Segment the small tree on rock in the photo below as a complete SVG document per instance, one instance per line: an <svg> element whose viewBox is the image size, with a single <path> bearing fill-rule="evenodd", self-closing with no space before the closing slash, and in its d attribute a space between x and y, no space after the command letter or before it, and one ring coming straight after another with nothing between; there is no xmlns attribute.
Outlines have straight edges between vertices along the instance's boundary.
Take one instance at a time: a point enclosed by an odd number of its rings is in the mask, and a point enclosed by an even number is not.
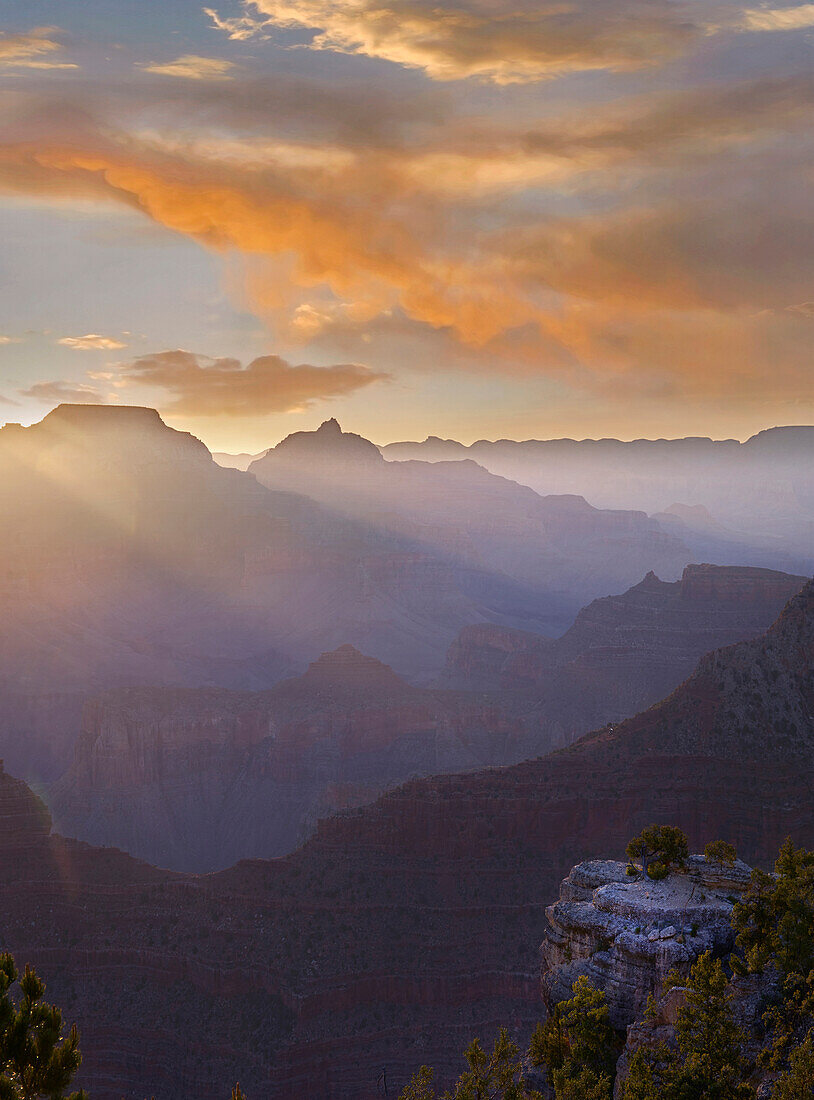
<svg viewBox="0 0 814 1100"><path fill-rule="evenodd" d="M704 850L704 857L708 862L718 864L722 869L724 866L732 868L737 858L737 853L735 847L731 844L722 840L718 840L707 844Z"/></svg>
<svg viewBox="0 0 814 1100"><path fill-rule="evenodd" d="M675 865L683 865L689 854L688 840L683 831L673 826L659 826L654 824L647 827L629 842L626 848L628 859L640 861L645 874L649 874L652 865L657 863L668 870Z"/></svg>

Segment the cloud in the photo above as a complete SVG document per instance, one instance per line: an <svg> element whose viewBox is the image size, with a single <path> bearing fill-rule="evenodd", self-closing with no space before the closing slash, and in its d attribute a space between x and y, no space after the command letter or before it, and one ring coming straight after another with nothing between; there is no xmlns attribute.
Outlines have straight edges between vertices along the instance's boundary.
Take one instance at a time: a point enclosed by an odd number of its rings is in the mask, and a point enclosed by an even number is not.
<svg viewBox="0 0 814 1100"><path fill-rule="evenodd" d="M0 68L7 67L45 70L50 69L77 69L78 65L53 58L53 55L62 51L63 47L55 38L61 31L53 27L38 27L26 33L10 34L0 31Z"/></svg>
<svg viewBox="0 0 814 1100"><path fill-rule="evenodd" d="M801 316L814 318L814 301L808 301L792 305L787 307L788 311L797 314Z"/></svg>
<svg viewBox="0 0 814 1100"><path fill-rule="evenodd" d="M797 30L814 27L814 4L810 3L779 9L754 9L746 10L743 14L743 27L750 31L763 32Z"/></svg>
<svg viewBox="0 0 814 1100"><path fill-rule="evenodd" d="M451 109L449 89L433 86L420 109L388 99L379 119L377 97L313 85L248 79L241 73L230 83L144 81L129 111L123 94L94 118L94 101L33 102L29 114L1 111L0 187L60 202L89 198L122 205L224 257L231 295L262 318L280 340L320 347L304 361L396 363L400 369L473 370L561 379L589 391L606 393L609 380L641 381L658 392L743 385L799 389L807 318L789 304L808 302L814 273L812 244L814 149L807 122L814 102L814 78L806 73L782 79L724 82L600 101L587 110L570 98L547 102L539 117L467 109L468 96ZM164 388L174 408L215 410L229 388L240 402L243 382L203 357L193 357L194 390ZM304 399L283 375L282 407L301 407ZM137 380L124 370L117 380L133 386ZM506 96L481 89L478 97Z"/></svg>
<svg viewBox="0 0 814 1100"><path fill-rule="evenodd" d="M352 0L339 4L331 0L243 0L243 16L235 20L223 19L207 8L214 23L232 36L247 38L267 28L311 31L310 48L367 56L422 70L431 78L443 81L474 77L500 84L536 81L569 72L600 69L625 71L640 68L677 55L706 31L696 19L692 5L675 0L579 0L566 4L553 0L500 0L490 3L478 0Z"/></svg>
<svg viewBox="0 0 814 1100"><path fill-rule="evenodd" d="M124 348L126 344L113 338L97 334L88 334L83 336L59 338L55 343L77 350L114 350Z"/></svg>
<svg viewBox="0 0 814 1100"><path fill-rule="evenodd" d="M119 379L127 383L157 387L166 391L170 402L160 405L163 411L194 416L256 416L305 408L316 402L347 395L378 381L386 380L389 376L354 363L320 367L305 364L293 365L274 355L260 356L243 367L239 361L229 358L211 358L179 349L142 356L119 366Z"/></svg>
<svg viewBox="0 0 814 1100"><path fill-rule="evenodd" d="M22 389L18 391L21 396L38 400L45 403L54 401L75 404L104 404L108 402L108 398L95 388L83 384L60 381L38 382L27 389Z"/></svg>
<svg viewBox="0 0 814 1100"><path fill-rule="evenodd" d="M0 334L0 346L19 343L22 342L22 338L18 337L14 337L6 335Z"/></svg>
<svg viewBox="0 0 814 1100"><path fill-rule="evenodd" d="M509 234L503 243L504 255L516 258L516 276L581 301L629 303L640 309L716 309L720 310L784 308L797 291L814 283L814 212L803 196L786 196L786 202L766 209L749 197L727 203L714 199L664 203L655 207L622 211L602 216L554 220L546 224Z"/></svg>
<svg viewBox="0 0 814 1100"><path fill-rule="evenodd" d="M143 63L136 66L147 73L197 80L225 80L232 79L230 71L235 68L234 63L227 60L218 58L211 58L191 54L181 56L173 61L164 63Z"/></svg>
<svg viewBox="0 0 814 1100"><path fill-rule="evenodd" d="M246 12L244 15L235 17L222 17L214 9L204 7L203 11L211 20L214 27L226 33L230 40L237 41L244 41L256 37L263 38L268 36L265 32L266 22Z"/></svg>

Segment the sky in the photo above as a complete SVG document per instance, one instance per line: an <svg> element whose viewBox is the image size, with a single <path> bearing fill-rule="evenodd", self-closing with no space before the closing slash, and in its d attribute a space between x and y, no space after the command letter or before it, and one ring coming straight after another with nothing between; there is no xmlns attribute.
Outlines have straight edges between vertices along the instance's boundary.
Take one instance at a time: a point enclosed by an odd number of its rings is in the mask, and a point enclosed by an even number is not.
<svg viewBox="0 0 814 1100"><path fill-rule="evenodd" d="M149 405L217 450L256 452L329 417L379 443L437 435L469 442L479 438L748 436L767 426L814 423L814 5L698 0L210 0L4 0L0 12L0 421L32 423L63 400Z"/></svg>

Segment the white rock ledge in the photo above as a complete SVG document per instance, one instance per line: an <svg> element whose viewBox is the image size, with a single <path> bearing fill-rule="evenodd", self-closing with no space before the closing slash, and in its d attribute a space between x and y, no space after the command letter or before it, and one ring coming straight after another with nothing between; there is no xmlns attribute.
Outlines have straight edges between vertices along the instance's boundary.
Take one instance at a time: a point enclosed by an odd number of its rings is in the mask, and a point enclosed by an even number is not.
<svg viewBox="0 0 814 1100"><path fill-rule="evenodd" d="M739 860L731 869L708 863L703 856L691 856L685 869L659 882L626 875L627 864L613 861L591 861L575 866L562 883L559 900L545 911L550 925L542 945L541 983L543 998L549 1007L570 996L574 979L584 974L607 995L613 1026L622 1029L643 1013L649 993L658 992L667 973L675 967L685 972L698 956L709 949L720 955L732 950L733 936L730 924L733 905L749 881L750 869Z"/></svg>

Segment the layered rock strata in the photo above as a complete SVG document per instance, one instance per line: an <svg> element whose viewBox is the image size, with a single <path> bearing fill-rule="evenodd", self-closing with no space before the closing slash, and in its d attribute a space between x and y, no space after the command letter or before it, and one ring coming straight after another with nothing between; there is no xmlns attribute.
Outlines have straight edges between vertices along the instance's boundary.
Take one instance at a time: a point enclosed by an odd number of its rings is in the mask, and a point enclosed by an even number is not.
<svg viewBox="0 0 814 1100"><path fill-rule="evenodd" d="M731 908L749 881L750 868L739 860L730 870L708 862L701 856L692 856L685 867L656 882L639 874L630 876L627 864L611 861L589 861L574 867L562 884L559 900L545 911L549 924L541 949L541 988L548 1007L571 996L572 983L582 974L606 994L614 1028L623 1029L643 1013L649 995L659 992L670 970L686 971L696 958L708 950L718 955L732 949Z"/></svg>

